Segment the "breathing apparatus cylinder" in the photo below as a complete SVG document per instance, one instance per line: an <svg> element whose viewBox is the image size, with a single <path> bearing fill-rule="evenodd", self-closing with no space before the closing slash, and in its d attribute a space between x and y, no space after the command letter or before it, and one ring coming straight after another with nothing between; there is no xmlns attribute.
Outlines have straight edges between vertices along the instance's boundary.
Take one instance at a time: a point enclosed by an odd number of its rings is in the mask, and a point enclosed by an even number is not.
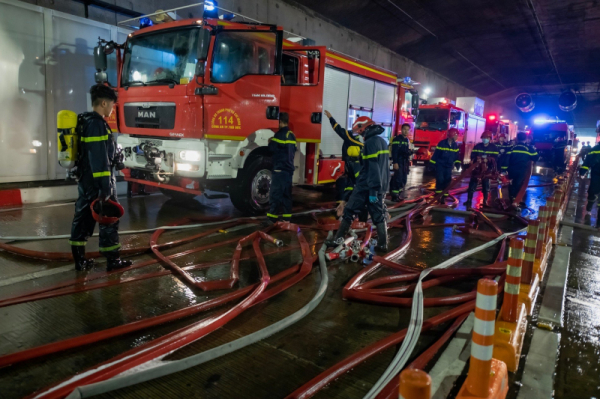
<svg viewBox="0 0 600 399"><path fill-rule="evenodd" d="M57 131L58 139L57 143L58 147L58 162L60 166L67 169L71 169L75 167L78 156L78 148L79 140L76 129L78 117L75 112L67 110L60 110L57 115Z"/></svg>

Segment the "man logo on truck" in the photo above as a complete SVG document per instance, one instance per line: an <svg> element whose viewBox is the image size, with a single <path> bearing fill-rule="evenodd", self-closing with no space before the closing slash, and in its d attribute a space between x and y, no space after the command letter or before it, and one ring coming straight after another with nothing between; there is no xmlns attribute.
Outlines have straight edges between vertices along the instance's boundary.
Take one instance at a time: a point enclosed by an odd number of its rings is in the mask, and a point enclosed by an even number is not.
<svg viewBox="0 0 600 399"><path fill-rule="evenodd" d="M138 118L156 118L156 112L142 111L138 111Z"/></svg>

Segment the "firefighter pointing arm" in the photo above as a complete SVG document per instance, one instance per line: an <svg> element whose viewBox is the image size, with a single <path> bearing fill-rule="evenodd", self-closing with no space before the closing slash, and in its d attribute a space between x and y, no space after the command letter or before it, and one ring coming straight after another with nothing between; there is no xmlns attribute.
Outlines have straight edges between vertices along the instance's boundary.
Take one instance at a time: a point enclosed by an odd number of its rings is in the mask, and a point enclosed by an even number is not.
<svg viewBox="0 0 600 399"><path fill-rule="evenodd" d="M355 215L367 210L377 231L377 250L387 251L387 226L385 220L385 213L383 201L388 188L389 180L389 152L387 142L379 136L384 132L384 128L375 124L369 117L361 116L353 123L353 131L363 136L365 143L361 156L362 168L353 191L345 208L340 226L334 238L326 240L325 244L329 247L340 245L343 241L350 228Z"/></svg>
<svg viewBox="0 0 600 399"><path fill-rule="evenodd" d="M126 267L132 265L131 261L121 260L119 254L118 218L122 216L123 208L119 205L116 195L116 183L113 173L113 165L118 164L122 170L123 166L110 129L104 118L110 116L117 98L116 93L109 87L102 85L95 85L90 89L93 111L79 115L77 125L79 131L81 144L80 157L78 163L78 198L76 202L70 242L75 263L76 269L80 271L87 270L93 267L93 261L85 258L85 246L89 237L93 234L96 222L100 223L99 232L100 253L107 258L107 271Z"/></svg>
<svg viewBox="0 0 600 399"><path fill-rule="evenodd" d="M360 159L360 155L363 145L362 138L351 131L346 130L338 124L329 111L323 111L329 120L332 127L336 134L343 140L342 151L342 159L344 163L344 175L336 181L338 192L337 201L339 202L338 211L338 216L341 216L345 205L349 199L354 189L355 184L361 168ZM366 221L366 214L359 216L360 221Z"/></svg>

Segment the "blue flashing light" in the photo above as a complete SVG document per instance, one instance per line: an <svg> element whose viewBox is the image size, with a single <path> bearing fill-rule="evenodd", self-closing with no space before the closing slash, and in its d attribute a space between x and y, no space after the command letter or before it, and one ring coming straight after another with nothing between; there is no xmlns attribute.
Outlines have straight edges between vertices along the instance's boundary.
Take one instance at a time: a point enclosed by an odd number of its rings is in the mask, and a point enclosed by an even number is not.
<svg viewBox="0 0 600 399"><path fill-rule="evenodd" d="M204 18L219 18L218 11L218 2L215 0L206 0L204 3Z"/></svg>
<svg viewBox="0 0 600 399"><path fill-rule="evenodd" d="M140 22L140 29L148 27L153 26L153 23L151 19L147 17L143 17L145 18L141 18L139 22Z"/></svg>
<svg viewBox="0 0 600 399"><path fill-rule="evenodd" d="M405 77L404 79L404 83L409 84L411 83L411 78L409 77Z"/></svg>

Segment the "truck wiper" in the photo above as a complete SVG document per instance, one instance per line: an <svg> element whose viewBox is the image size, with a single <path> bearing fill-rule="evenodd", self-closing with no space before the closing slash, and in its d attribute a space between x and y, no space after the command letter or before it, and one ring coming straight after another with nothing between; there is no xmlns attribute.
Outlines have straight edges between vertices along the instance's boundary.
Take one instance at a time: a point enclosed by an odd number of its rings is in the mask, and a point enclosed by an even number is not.
<svg viewBox="0 0 600 399"><path fill-rule="evenodd" d="M146 85L156 83L171 83L176 84L180 83L176 80L171 78L163 78L159 79L153 80L146 82Z"/></svg>
<svg viewBox="0 0 600 399"><path fill-rule="evenodd" d="M141 81L130 81L124 84L123 83L123 87L127 87L133 85L139 84L143 86L147 86L145 85L147 84Z"/></svg>

